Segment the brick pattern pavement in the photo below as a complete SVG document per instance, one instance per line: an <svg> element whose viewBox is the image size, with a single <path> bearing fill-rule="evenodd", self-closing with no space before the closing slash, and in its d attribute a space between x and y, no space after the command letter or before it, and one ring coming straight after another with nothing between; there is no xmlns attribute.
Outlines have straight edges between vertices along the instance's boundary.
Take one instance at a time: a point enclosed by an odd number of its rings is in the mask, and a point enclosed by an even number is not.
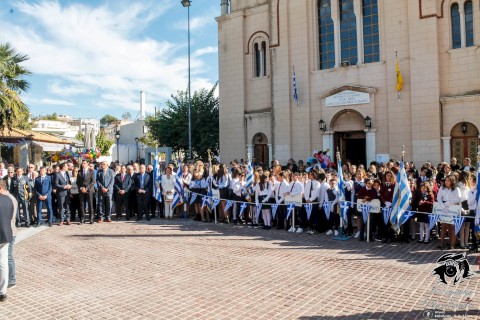
<svg viewBox="0 0 480 320"><path fill-rule="evenodd" d="M443 303L465 301L465 296L437 296L431 291L437 280L430 274L442 252L436 249L436 244L388 244L359 242L355 240L338 241L324 235L291 234L284 231L253 229L240 226L205 224L191 221L175 220L169 222L155 219L148 223L129 222L77 225L48 228L15 245L15 254L17 265L17 286L9 290L7 302L0 304L0 319L240 319L425 319L423 301L433 299ZM460 284L458 289L476 291L479 284L479 273ZM473 295L468 319L479 318L479 298ZM468 255L473 271L478 269L476 255Z"/></svg>

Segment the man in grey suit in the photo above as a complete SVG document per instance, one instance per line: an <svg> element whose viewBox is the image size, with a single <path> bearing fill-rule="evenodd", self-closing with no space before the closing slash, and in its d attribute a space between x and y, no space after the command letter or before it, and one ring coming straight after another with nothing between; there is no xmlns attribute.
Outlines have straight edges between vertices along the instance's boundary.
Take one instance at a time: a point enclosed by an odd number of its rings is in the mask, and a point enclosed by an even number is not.
<svg viewBox="0 0 480 320"><path fill-rule="evenodd" d="M70 198L70 193L71 185L70 178L67 171L67 163L60 164L60 171L55 174L54 181L54 188L56 189L57 205L60 217L60 221L59 226L61 226L65 223L66 225L70 225L70 212L69 208Z"/></svg>
<svg viewBox="0 0 480 320"><path fill-rule="evenodd" d="M17 218L16 221L17 226L21 226L20 206L22 209L23 213L26 224L26 227L30 227L30 217L28 207L28 203L27 199L29 190L28 191L29 186L27 177L23 175L23 169L19 167L15 169L16 173L12 180L12 186L13 194L18 202Z"/></svg>
<svg viewBox="0 0 480 320"><path fill-rule="evenodd" d="M13 242L13 238L12 221L15 214L14 201L8 196L0 193L0 302L6 301L7 297L7 290L9 278L9 263L8 259L9 251L9 243ZM3 179L0 183L1 190L6 189L6 184Z"/></svg>
<svg viewBox="0 0 480 320"><path fill-rule="evenodd" d="M88 200L88 207L90 224L93 224L95 215L94 210L93 202L95 201L95 192L94 188L96 181L94 170L90 169L87 161L83 159L82 163L81 168L77 177L77 184L79 188L80 210L81 219L81 223L85 223L85 209Z"/></svg>
<svg viewBox="0 0 480 320"><path fill-rule="evenodd" d="M107 161L103 161L101 164L101 167L97 173L96 181L97 183L97 209L99 214L99 218L98 222L100 223L104 221L111 222L111 214L112 200L114 181L114 171L108 167Z"/></svg>

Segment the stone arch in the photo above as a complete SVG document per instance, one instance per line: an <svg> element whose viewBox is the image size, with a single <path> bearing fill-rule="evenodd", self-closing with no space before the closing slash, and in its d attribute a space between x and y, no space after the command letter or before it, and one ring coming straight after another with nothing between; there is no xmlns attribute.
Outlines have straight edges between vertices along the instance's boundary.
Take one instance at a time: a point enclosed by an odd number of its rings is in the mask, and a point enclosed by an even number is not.
<svg viewBox="0 0 480 320"><path fill-rule="evenodd" d="M349 109L345 109L338 112L332 119L330 123L330 130L338 132L353 131L363 131L365 128L365 121L363 115L359 112L355 110Z"/></svg>
<svg viewBox="0 0 480 320"><path fill-rule="evenodd" d="M477 156L479 140L479 131L477 127L472 123L468 122L460 122L453 126L450 132L451 144L451 157L455 157L461 166L463 162L463 159L467 157L471 159L473 164L478 162Z"/></svg>
<svg viewBox="0 0 480 320"><path fill-rule="evenodd" d="M255 158L256 161L259 162L269 165L269 161L271 161L271 159L269 159L269 146L268 137L262 132L256 132L258 133L254 134L252 138L253 152L252 158Z"/></svg>

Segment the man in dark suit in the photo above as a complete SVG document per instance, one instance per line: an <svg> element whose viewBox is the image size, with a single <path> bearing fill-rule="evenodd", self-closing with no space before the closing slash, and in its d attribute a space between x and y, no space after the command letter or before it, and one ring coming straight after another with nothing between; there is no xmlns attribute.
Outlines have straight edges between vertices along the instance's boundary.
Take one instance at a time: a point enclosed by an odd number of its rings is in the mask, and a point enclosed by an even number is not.
<svg viewBox="0 0 480 320"><path fill-rule="evenodd" d="M70 225L70 214L69 207L70 193L71 185L70 178L67 172L67 165L68 164L64 163L60 165L60 171L55 175L54 182L54 188L56 189L57 205L59 212L60 217L60 221L59 226L63 225L65 220L67 225Z"/></svg>
<svg viewBox="0 0 480 320"><path fill-rule="evenodd" d="M81 168L77 177L77 184L79 188L80 211L81 219L80 223L85 223L85 209L88 201L88 209L90 221L90 224L93 224L95 216L93 203L95 198L95 192L94 187L96 182L96 178L94 170L90 169L87 160L82 160Z"/></svg>
<svg viewBox="0 0 480 320"><path fill-rule="evenodd" d="M130 176L127 172L126 166L122 164L121 168L121 172L115 177L114 190L116 198L115 204L117 221L120 221L122 214L124 208L126 212L126 220L129 221L130 219L130 213L127 209L128 199L128 194L131 188L132 181Z"/></svg>
<svg viewBox="0 0 480 320"><path fill-rule="evenodd" d="M127 168L127 173L131 178L131 185L130 190L128 193L128 200L127 217L132 218L136 215L138 214L138 210L136 190L135 179L137 172L136 174L132 165L128 165Z"/></svg>
<svg viewBox="0 0 480 320"><path fill-rule="evenodd" d="M8 195L0 194L0 302L7 300L7 290L9 278L9 244L14 240L13 236L12 221L15 214L14 201ZM0 182L0 189L6 189L6 184L4 180Z"/></svg>
<svg viewBox="0 0 480 320"><path fill-rule="evenodd" d="M137 196L138 212L137 221L141 220L141 219L145 213L147 220L150 220L149 205L152 190L151 187L150 175L146 172L146 168L144 164L140 165L140 169L139 173L135 177L135 181Z"/></svg>
<svg viewBox="0 0 480 320"><path fill-rule="evenodd" d="M58 216L59 210L57 204L57 200L56 191L54 183L55 179L55 175L60 171L59 166L60 165L53 165L52 168L52 172L50 175L52 183L52 210L55 218L58 219L59 219L59 214Z"/></svg>
<svg viewBox="0 0 480 320"><path fill-rule="evenodd" d="M28 178L23 175L23 169L19 167L15 169L16 173L12 180L12 185L13 194L18 202L17 216L16 221L17 226L21 225L20 207L22 207L24 218L26 223L26 227L30 227L30 217L28 209L28 203L27 199L28 195Z"/></svg>
<svg viewBox="0 0 480 320"><path fill-rule="evenodd" d="M53 222L52 199L52 181L50 176L46 175L46 168L41 166L40 171L40 176L35 179L34 191L36 195L38 212L36 227L40 226L42 223L42 208L44 204L47 206L47 211L48 223L51 228Z"/></svg>
<svg viewBox="0 0 480 320"><path fill-rule="evenodd" d="M10 165L7 169L7 173L4 177L3 180L5 180L6 184L6 190L12 194L13 196L13 183L12 183L14 175L15 175L15 169L14 167Z"/></svg>
<svg viewBox="0 0 480 320"><path fill-rule="evenodd" d="M99 215L99 219L98 222L100 223L104 221L104 218L107 222L111 222L111 208L113 191L114 179L114 171L109 168L106 160L101 163L101 168L98 170L96 179L97 187L97 207Z"/></svg>

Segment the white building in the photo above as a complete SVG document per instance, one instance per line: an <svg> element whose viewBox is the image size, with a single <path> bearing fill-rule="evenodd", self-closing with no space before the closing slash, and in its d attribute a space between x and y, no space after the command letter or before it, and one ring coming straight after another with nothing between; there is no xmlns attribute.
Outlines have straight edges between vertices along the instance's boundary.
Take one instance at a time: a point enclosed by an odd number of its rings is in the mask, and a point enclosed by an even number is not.
<svg viewBox="0 0 480 320"><path fill-rule="evenodd" d="M379 156L398 158L403 144L406 148L407 159L420 163L429 160L435 163L455 156L461 160L465 157L476 159L480 120L480 0L471 0L230 0L230 9L227 1L222 1L222 15L217 18L219 34L220 148L222 161L245 157L248 151L261 161L268 162L275 158L284 161L291 157L306 159L316 149L340 149L343 159L365 163L375 160ZM396 53L404 80L400 100L396 88ZM298 108L293 98L293 67L295 67L299 103ZM367 118L371 118L371 126L365 126Z"/></svg>

